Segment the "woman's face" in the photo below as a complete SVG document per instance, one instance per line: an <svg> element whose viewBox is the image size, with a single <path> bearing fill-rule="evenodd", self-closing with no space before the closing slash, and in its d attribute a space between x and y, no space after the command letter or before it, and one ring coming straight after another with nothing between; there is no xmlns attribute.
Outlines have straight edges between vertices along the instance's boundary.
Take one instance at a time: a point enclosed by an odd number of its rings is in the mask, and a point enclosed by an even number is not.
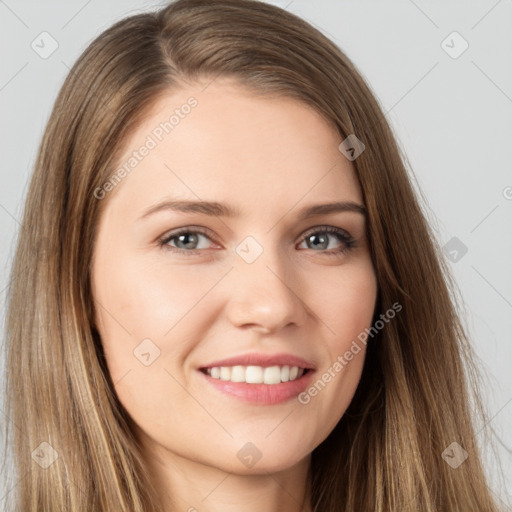
<svg viewBox="0 0 512 512"><path fill-rule="evenodd" d="M193 86L161 98L130 139L118 164L120 182L111 182L95 193L105 208L99 221L92 270L96 320L116 394L132 419L137 436L161 463L185 459L231 472L248 473L284 470L303 460L328 436L347 408L359 382L365 354L364 346L340 369L335 365L353 345L359 334L371 325L378 288L365 234L365 216L356 209L304 214L311 206L345 202L363 206L361 191L351 162L337 149L343 139L320 114L297 100L253 96L232 82L217 80L204 90ZM170 202L209 203L175 210ZM204 369L224 366L209 376ZM310 367L303 375L292 367Z"/></svg>

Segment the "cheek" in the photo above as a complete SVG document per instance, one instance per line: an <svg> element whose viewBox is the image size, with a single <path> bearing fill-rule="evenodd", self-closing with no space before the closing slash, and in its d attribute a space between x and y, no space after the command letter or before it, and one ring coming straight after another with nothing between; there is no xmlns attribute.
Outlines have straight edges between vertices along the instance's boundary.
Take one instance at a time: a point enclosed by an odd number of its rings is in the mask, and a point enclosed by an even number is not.
<svg viewBox="0 0 512 512"><path fill-rule="evenodd" d="M344 269L322 287L316 289L317 297L313 304L317 304L318 315L327 327L330 334L327 338L332 349L342 350L366 328L370 326L374 313L377 295L377 281L373 267L368 258L358 264Z"/></svg>
<svg viewBox="0 0 512 512"><path fill-rule="evenodd" d="M130 415L138 421L149 417L152 424L168 421L162 414L162 410L167 407L170 395L177 403L185 399L183 390L172 377L188 354L194 336L183 329L197 328L198 318L187 315L211 286L209 282L199 283L192 281L190 272L165 272L165 268L152 264L143 258L125 258L107 247L103 254L99 254L93 268L93 289L99 331L109 373L119 399ZM179 382L183 380L182 375L177 375Z"/></svg>
<svg viewBox="0 0 512 512"><path fill-rule="evenodd" d="M130 329L140 332L147 328L160 337L164 335L200 302L226 271L222 268L211 268L203 270L193 265L166 264L165 255L153 255L147 256L141 255L136 257L115 259L110 256L97 266L101 273L107 276L108 284L103 286L101 291L105 301L113 305Z"/></svg>
<svg viewBox="0 0 512 512"><path fill-rule="evenodd" d="M326 434L334 427L350 404L360 380L366 352L366 345L363 341L366 330L371 326L377 295L377 282L373 267L368 259L355 266L347 266L330 281L329 286L315 287L316 295L310 304L316 304L317 314L327 333L324 337L325 362L309 388L299 398L299 402L308 409L314 410L313 417L324 418L325 422L321 431Z"/></svg>
<svg viewBox="0 0 512 512"><path fill-rule="evenodd" d="M221 276L222 272L206 272L198 279L198 272L190 266L172 267L153 263L150 258L122 258L122 251L116 252L114 247L107 247L98 255L93 268L93 287L98 328L113 381L121 377L130 369L141 365L135 355L140 351L158 355L157 365L179 366L189 352L195 333L205 329L213 322L214 313L208 301L203 299Z"/></svg>

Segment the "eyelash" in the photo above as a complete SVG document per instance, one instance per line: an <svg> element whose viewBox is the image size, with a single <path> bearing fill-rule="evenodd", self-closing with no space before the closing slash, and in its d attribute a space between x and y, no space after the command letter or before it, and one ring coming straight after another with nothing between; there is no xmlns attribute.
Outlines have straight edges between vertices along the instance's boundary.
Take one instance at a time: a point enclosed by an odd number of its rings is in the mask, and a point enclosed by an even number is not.
<svg viewBox="0 0 512 512"><path fill-rule="evenodd" d="M318 226L307 231L301 239L300 244L310 236L319 233L328 233L336 235L343 244L342 248L332 250L318 251L329 256L339 257L347 253L356 246L355 239L342 229L331 226ZM158 245L164 250L168 250L189 256L198 254L204 251L204 249L192 249L188 250L170 246L169 242L183 234L201 234L211 239L208 230L201 228L195 228L187 227L171 233L166 234L158 240Z"/></svg>

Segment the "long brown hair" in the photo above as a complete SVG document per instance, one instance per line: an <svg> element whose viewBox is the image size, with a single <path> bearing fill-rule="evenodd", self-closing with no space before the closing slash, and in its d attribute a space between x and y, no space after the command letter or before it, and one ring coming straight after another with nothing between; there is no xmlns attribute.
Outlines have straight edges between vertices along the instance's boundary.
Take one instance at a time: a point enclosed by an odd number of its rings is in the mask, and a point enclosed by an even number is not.
<svg viewBox="0 0 512 512"><path fill-rule="evenodd" d="M267 3L249 0L178 0L157 12L135 15L118 22L96 38L73 66L57 98L43 137L28 194L13 267L6 324L8 440L12 438L17 477L15 505L20 511L161 511L156 490L146 476L144 460L125 411L118 401L105 364L100 339L93 326L94 301L91 292L89 269L102 202L94 192L114 173L122 144L160 95L187 82L231 77L259 94L294 98L314 107L336 126L342 140L354 133L365 145L365 151L353 162L368 213L368 236L379 289L375 319L397 302L403 307L399 315L369 340L362 378L350 407L327 439L313 451L310 471L314 512L355 511L498 511L486 482L476 439L475 410L486 420L478 392L479 376L466 331L457 313L456 297L449 293L457 289L411 183L403 156L374 94L346 55L315 28L294 15ZM470 455L455 469L441 455L454 442Z"/></svg>

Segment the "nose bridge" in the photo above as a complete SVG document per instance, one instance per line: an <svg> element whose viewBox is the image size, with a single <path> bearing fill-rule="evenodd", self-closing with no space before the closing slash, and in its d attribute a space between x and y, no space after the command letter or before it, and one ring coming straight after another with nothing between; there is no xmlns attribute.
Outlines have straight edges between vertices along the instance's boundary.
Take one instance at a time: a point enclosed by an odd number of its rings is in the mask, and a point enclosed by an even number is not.
<svg viewBox="0 0 512 512"><path fill-rule="evenodd" d="M267 234L262 242L262 236L247 236L236 248L235 268L231 274L231 283L228 310L231 321L236 325L252 324L261 326L268 330L275 330L290 323L302 324L305 317L304 305L298 294L299 281L297 276L292 275L293 270L286 260L286 256L280 249L277 243L272 242L272 235Z"/></svg>

